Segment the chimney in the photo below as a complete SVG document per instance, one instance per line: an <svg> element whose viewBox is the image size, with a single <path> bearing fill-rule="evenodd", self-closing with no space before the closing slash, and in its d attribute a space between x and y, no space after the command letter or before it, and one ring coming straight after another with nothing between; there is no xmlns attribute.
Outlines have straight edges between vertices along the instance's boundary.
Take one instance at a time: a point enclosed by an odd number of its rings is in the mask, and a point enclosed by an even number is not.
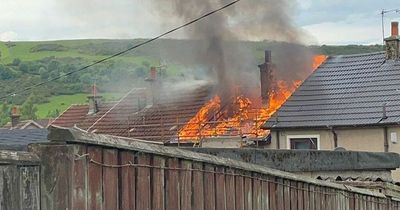
<svg viewBox="0 0 400 210"><path fill-rule="evenodd" d="M102 98L102 96L98 96L97 93L97 91L96 84L93 84L92 89L92 95L87 97L89 102L89 109L87 114L90 115L96 114L99 111L98 106L99 105Z"/></svg>
<svg viewBox="0 0 400 210"><path fill-rule="evenodd" d="M260 71L261 92L262 105L264 106L268 106L270 92L272 91L273 75L272 71L271 52L270 50L266 50L265 53L265 61L263 64L259 65Z"/></svg>
<svg viewBox="0 0 400 210"><path fill-rule="evenodd" d="M386 59L389 60L395 60L400 58L400 38L398 30L398 22L392 22L391 25L391 36L385 39L386 47Z"/></svg>
<svg viewBox="0 0 400 210"><path fill-rule="evenodd" d="M20 114L18 112L18 108L15 106L14 105L11 109L10 115L11 121L11 128L13 128L17 127L18 124L20 119Z"/></svg>
<svg viewBox="0 0 400 210"><path fill-rule="evenodd" d="M160 81L158 80L157 79L157 68L153 66L150 69L149 73L149 77L144 80L148 82L146 90L146 106L153 106L151 105L158 103L156 102L158 97L157 95L157 91L155 90L159 90L159 85Z"/></svg>

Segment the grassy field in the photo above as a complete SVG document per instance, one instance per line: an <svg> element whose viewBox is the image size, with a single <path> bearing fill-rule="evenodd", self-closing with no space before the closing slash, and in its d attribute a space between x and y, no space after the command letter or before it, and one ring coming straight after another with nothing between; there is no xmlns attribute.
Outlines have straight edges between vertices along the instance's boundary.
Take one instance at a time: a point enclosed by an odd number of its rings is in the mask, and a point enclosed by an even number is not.
<svg viewBox="0 0 400 210"><path fill-rule="evenodd" d="M88 61L94 61L102 59L106 57L105 55L99 55L81 52L77 48L80 44L99 43L103 42L100 40L75 40L71 41L61 41L39 42L14 42L12 47L7 47L7 43L3 42L0 42L0 49L1 55L0 59L1 63L6 64L10 63L17 58L23 61L28 61L39 60L44 58L53 56L57 58L76 57L82 58ZM117 61L120 60L127 61L133 63L140 63L144 61L155 62L155 60L151 58L139 55L123 55L123 56L113 59ZM46 51L32 52L31 50L36 46L40 45L43 44L58 44L63 46L68 49L64 51Z"/></svg>
<svg viewBox="0 0 400 210"><path fill-rule="evenodd" d="M66 95L62 95L51 97L49 102L48 103L38 104L37 106L38 110L36 114L40 120L41 119L46 118L47 114L52 111L55 111L57 108L60 113L62 113L63 112L73 104L87 104L87 98L88 94L84 93L80 93L82 94ZM123 94L121 93L103 93L105 94L101 94L104 98L105 101L115 101L121 98Z"/></svg>

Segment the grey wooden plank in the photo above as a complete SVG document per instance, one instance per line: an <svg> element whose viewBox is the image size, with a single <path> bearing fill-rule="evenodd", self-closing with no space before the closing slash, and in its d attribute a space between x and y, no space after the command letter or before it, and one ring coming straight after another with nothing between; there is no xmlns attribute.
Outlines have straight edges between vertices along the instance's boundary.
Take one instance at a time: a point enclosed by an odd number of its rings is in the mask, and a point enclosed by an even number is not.
<svg viewBox="0 0 400 210"><path fill-rule="evenodd" d="M40 183L39 179L40 173L39 175L40 170L38 166L26 166L22 167L19 167L19 181L20 189L19 187L20 194L19 198L20 202L20 206L22 210L39 210L40 208Z"/></svg>
<svg viewBox="0 0 400 210"><path fill-rule="evenodd" d="M1 191L2 197L0 201L0 209L8 210L15 209L20 209L20 200L19 189L19 175L18 171L17 166L13 165L0 165L1 180L2 186Z"/></svg>

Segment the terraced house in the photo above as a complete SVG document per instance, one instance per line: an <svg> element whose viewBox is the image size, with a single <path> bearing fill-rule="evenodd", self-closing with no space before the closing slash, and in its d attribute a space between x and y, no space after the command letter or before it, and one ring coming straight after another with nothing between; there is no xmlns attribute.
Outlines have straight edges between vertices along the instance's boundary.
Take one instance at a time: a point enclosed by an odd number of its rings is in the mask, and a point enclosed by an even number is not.
<svg viewBox="0 0 400 210"><path fill-rule="evenodd" d="M396 152L400 152L400 71L399 48L400 38L398 32L398 22L392 22L391 36L385 39L386 45L386 52L381 52L365 54L333 56L327 59L293 94L269 120L265 123L263 127L271 130L272 142L271 147L283 149L313 149L328 150L338 148L350 150Z"/></svg>

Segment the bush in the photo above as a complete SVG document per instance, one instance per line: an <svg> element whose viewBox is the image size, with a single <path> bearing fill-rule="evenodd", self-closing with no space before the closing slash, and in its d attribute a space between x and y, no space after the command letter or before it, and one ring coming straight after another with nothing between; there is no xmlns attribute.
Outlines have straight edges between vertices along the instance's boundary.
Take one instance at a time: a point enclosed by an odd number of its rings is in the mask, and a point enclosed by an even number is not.
<svg viewBox="0 0 400 210"><path fill-rule="evenodd" d="M40 44L36 45L37 46L31 48L30 52L34 52L49 51L64 51L68 50L68 48L62 45L58 44Z"/></svg>

